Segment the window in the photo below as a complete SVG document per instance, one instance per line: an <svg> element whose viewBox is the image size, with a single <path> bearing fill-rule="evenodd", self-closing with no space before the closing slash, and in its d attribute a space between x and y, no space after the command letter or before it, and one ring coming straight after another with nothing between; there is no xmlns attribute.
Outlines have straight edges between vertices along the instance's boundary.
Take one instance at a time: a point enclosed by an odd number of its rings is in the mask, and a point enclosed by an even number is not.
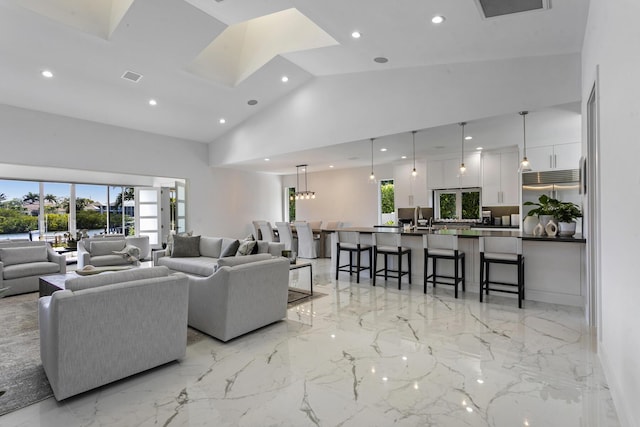
<svg viewBox="0 0 640 427"><path fill-rule="evenodd" d="M379 207L379 218L380 224L395 224L396 218L395 214L394 193L394 180L390 179L391 180L381 180L379 190Z"/></svg>
<svg viewBox="0 0 640 427"><path fill-rule="evenodd" d="M434 191L434 197L435 217L441 219L460 219L464 220L477 219L481 219L480 188L469 188L468 189L448 190L438 190Z"/></svg>

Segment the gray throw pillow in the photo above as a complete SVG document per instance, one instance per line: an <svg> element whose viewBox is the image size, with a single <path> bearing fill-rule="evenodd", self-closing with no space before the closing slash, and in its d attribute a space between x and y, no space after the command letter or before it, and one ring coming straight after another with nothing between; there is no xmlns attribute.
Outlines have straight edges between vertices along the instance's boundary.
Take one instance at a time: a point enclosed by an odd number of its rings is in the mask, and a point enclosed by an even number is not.
<svg viewBox="0 0 640 427"><path fill-rule="evenodd" d="M199 246L200 248L200 236L181 236L177 235L173 237L173 247L171 257L199 257L200 255Z"/></svg>
<svg viewBox="0 0 640 427"><path fill-rule="evenodd" d="M238 249L240 245L240 241L236 240L231 243L225 248L223 250L220 256L220 258L226 257L235 256Z"/></svg>

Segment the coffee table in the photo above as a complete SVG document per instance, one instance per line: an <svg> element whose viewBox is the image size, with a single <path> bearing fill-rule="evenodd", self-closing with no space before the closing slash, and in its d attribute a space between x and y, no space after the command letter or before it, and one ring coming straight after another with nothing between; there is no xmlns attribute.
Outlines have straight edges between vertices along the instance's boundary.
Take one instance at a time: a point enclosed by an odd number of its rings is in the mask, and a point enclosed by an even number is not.
<svg viewBox="0 0 640 427"><path fill-rule="evenodd" d="M294 264L290 264L289 269L290 271L305 268L309 268L310 290L309 295L313 295L313 272L312 263L308 261L298 261Z"/></svg>
<svg viewBox="0 0 640 427"><path fill-rule="evenodd" d="M51 294L56 291L65 289L65 283L66 279L71 278L80 277L77 273L73 272L69 272L65 274L55 274L44 276L39 277L39 295L40 297L53 295Z"/></svg>

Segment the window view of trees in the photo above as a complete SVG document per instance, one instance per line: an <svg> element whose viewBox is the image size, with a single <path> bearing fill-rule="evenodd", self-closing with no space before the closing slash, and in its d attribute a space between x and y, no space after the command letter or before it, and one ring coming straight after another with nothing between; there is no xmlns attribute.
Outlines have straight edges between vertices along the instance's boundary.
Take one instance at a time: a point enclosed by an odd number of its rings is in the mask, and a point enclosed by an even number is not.
<svg viewBox="0 0 640 427"><path fill-rule="evenodd" d="M476 188L468 188L470 189L450 190L437 190L435 199L436 203L436 217L443 219L480 219L481 215L480 193L480 189Z"/></svg>
<svg viewBox="0 0 640 427"><path fill-rule="evenodd" d="M13 237L38 237L47 233L68 233L70 210L70 183L44 183L44 192L40 194L39 183L31 182L0 180L0 235L15 235ZM84 229L99 232L123 232L122 228L124 215L125 231L129 231L128 224L133 230L134 216L134 190L130 187L111 187L112 197L107 198L107 186L76 184L76 194L91 191L98 192L95 197L107 201L103 203L91 197L77 196L75 202L76 230L72 230L71 236L75 236L77 231ZM40 219L40 204L42 200L44 214ZM28 190L16 197L15 192L24 189ZM13 197L6 196L14 191ZM108 217L110 226L106 227Z"/></svg>

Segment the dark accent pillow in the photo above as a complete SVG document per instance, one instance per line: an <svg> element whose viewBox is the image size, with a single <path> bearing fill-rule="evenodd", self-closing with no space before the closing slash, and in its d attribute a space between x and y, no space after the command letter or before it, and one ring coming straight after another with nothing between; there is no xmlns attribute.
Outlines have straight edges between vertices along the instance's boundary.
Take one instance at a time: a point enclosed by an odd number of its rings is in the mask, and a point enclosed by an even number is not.
<svg viewBox="0 0 640 427"><path fill-rule="evenodd" d="M200 236L183 236L175 235L173 238L173 247L171 257L199 257L200 255L199 246L200 248Z"/></svg>
<svg viewBox="0 0 640 427"><path fill-rule="evenodd" d="M237 251L236 256L243 256L252 254L253 249L257 246L257 242L252 240L250 241L245 240L240 244Z"/></svg>
<svg viewBox="0 0 640 427"><path fill-rule="evenodd" d="M250 254L252 255L257 254L258 254L258 242L254 240L251 240L256 243L254 244Z"/></svg>
<svg viewBox="0 0 640 427"><path fill-rule="evenodd" d="M226 247L222 252L220 256L220 258L235 256L238 249L241 243L237 240L235 240Z"/></svg>

